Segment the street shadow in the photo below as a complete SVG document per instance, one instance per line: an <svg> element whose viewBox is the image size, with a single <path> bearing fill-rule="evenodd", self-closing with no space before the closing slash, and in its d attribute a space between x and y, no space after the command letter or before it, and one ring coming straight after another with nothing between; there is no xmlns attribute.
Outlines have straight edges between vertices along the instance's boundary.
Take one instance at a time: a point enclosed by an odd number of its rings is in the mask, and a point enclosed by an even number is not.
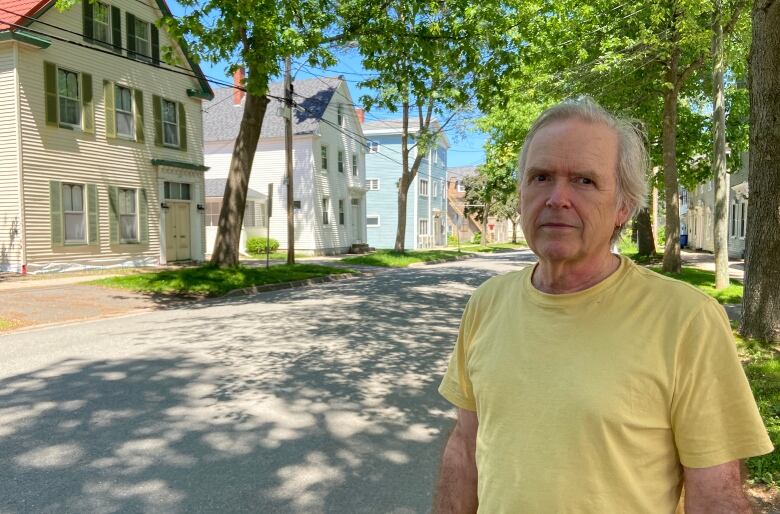
<svg viewBox="0 0 780 514"><path fill-rule="evenodd" d="M121 330L111 332L111 339L123 346L122 358L68 359L0 380L0 511L4 514L39 513L211 513L429 513L432 489L441 450L455 411L436 391L456 337L461 312L472 290L496 272L455 262L444 266L399 270L377 276L244 297L209 300L180 307L175 316L162 312L123 320ZM521 267L523 259L508 254L489 258L507 271Z"/></svg>

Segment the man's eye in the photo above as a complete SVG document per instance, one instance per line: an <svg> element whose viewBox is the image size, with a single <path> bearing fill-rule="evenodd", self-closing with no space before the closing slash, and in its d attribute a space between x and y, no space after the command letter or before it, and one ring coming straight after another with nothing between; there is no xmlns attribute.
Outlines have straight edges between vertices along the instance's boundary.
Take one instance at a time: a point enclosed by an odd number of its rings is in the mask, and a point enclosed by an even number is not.
<svg viewBox="0 0 780 514"><path fill-rule="evenodd" d="M548 180L548 176L546 175L540 174L532 177L532 180L538 182L542 182Z"/></svg>
<svg viewBox="0 0 780 514"><path fill-rule="evenodd" d="M585 185L591 185L594 183L590 178L584 177L578 177L575 181L580 184Z"/></svg>

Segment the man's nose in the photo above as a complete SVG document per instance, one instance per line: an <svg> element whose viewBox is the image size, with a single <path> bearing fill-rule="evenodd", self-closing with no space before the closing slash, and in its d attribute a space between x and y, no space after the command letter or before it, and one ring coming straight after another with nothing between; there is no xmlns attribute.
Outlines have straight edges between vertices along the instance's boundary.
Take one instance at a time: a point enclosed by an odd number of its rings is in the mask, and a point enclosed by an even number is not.
<svg viewBox="0 0 780 514"><path fill-rule="evenodd" d="M565 208L570 207L570 193L571 193L569 185L566 181L555 181L553 186L549 191L549 195L545 205L552 208Z"/></svg>

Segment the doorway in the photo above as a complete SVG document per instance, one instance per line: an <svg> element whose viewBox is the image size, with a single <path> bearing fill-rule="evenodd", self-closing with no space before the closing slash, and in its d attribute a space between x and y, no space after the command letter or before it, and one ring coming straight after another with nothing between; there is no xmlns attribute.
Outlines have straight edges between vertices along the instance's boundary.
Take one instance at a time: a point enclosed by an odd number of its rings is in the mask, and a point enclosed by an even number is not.
<svg viewBox="0 0 780 514"><path fill-rule="evenodd" d="M178 202L168 201L169 207L165 215L166 249L166 258L167 262L187 260L191 260L190 207L190 202Z"/></svg>

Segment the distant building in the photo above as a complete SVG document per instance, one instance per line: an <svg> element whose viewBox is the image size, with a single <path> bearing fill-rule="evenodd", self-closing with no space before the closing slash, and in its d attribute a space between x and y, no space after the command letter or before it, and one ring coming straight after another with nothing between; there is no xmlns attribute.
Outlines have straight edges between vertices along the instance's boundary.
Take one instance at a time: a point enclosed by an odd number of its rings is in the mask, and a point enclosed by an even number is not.
<svg viewBox="0 0 780 514"><path fill-rule="evenodd" d="M465 178L476 174L476 166L466 166L447 169L448 197L448 235L459 238L461 243L472 241L476 233L481 233L482 227L473 211L468 216L464 214L466 207L465 195L466 191L464 180ZM489 216L487 226L487 242L505 242L511 240L512 230L511 222L507 220L500 220L494 216ZM517 237L522 237L522 231L518 225Z"/></svg>

